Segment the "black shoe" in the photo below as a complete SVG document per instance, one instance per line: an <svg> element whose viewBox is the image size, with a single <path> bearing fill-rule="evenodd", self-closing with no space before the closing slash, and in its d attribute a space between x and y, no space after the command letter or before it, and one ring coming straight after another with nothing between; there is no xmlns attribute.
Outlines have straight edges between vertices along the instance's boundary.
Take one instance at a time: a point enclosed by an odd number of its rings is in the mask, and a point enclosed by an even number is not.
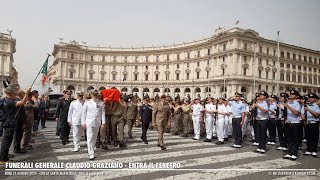
<svg viewBox="0 0 320 180"><path fill-rule="evenodd" d="M158 147L161 147L160 144L157 144Z"/></svg>
<svg viewBox="0 0 320 180"><path fill-rule="evenodd" d="M165 151L166 149L166 147L165 146L161 146L161 150Z"/></svg>
<svg viewBox="0 0 320 180"><path fill-rule="evenodd" d="M66 145L68 143L66 141L62 141L62 145Z"/></svg>
<svg viewBox="0 0 320 180"><path fill-rule="evenodd" d="M96 148L100 148L100 144L96 144L95 146Z"/></svg>
<svg viewBox="0 0 320 180"><path fill-rule="evenodd" d="M224 141L228 141L228 138L224 138Z"/></svg>
<svg viewBox="0 0 320 180"><path fill-rule="evenodd" d="M174 132L173 135L179 135L179 132Z"/></svg>
<svg viewBox="0 0 320 180"><path fill-rule="evenodd" d="M217 139L217 137L215 136L213 136L212 139Z"/></svg>
<svg viewBox="0 0 320 180"><path fill-rule="evenodd" d="M147 139L146 141L144 141L145 144L149 144L148 143Z"/></svg>
<svg viewBox="0 0 320 180"><path fill-rule="evenodd" d="M101 145L101 149L108 150L108 149L107 145Z"/></svg>
<svg viewBox="0 0 320 180"><path fill-rule="evenodd" d="M187 134L183 134L182 137L188 137L188 135Z"/></svg>
<svg viewBox="0 0 320 180"><path fill-rule="evenodd" d="M225 143L223 142L219 141L215 143L218 145L221 145Z"/></svg>
<svg viewBox="0 0 320 180"><path fill-rule="evenodd" d="M166 128L165 133L170 133L170 128Z"/></svg>
<svg viewBox="0 0 320 180"><path fill-rule="evenodd" d="M204 142L211 142L211 140L209 139L205 139Z"/></svg>
<svg viewBox="0 0 320 180"><path fill-rule="evenodd" d="M120 149L121 148L125 148L127 145L122 142L122 143L119 144Z"/></svg>
<svg viewBox="0 0 320 180"><path fill-rule="evenodd" d="M19 154L26 153L27 151L23 149L18 149L20 150L15 149L14 152L14 153Z"/></svg>

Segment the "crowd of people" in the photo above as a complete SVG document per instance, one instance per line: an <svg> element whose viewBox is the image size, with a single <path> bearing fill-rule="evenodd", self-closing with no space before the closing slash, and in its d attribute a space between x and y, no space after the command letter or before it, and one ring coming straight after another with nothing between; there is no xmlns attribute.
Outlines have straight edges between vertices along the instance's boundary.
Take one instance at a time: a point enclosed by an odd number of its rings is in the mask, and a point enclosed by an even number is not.
<svg viewBox="0 0 320 180"><path fill-rule="evenodd" d="M141 99L136 95L121 95L117 102L103 97L99 91L93 90L87 94L80 91L76 93L76 100L71 97L73 92L69 90L63 91L64 96L58 100L56 109L55 118L57 123L56 135L60 137L62 145L70 143L69 138L71 129L75 153L80 150L80 141L83 137L87 142L88 155L90 160L95 159L94 149L99 148L107 150L109 144L121 148L126 148L125 133L133 140L134 135L132 130L133 126L140 127L142 131L141 136L142 143L148 144L147 129L154 129L158 131L158 145L161 150L166 150L164 133L172 133L172 135L181 135L184 139L191 135L193 140L198 141L204 136L204 142L214 142L218 145L222 145L232 137L234 141L233 148L241 148L244 140L248 140L247 136L251 136L252 145L257 146L256 153L266 153L266 145L276 145L276 141L280 141L277 149L288 153L283 157L295 161L298 157L298 150L302 147L302 142L306 142L307 148L303 155L316 157L319 139L319 126L320 102L317 94L311 93L306 96L301 96L298 91L293 89L286 93L282 93L278 96L270 95L265 91L257 92L255 99L249 103L239 92L232 97L226 98L214 98L208 97L202 101L199 97L192 100L189 96L182 98L178 96L173 99L166 95L151 97L145 96ZM25 153L32 148L33 136L37 134L40 123L42 128L46 128L45 121L49 108L48 96L39 97L39 93L28 88L25 92L21 90L18 85L10 85L5 89L6 97L1 100L1 118L3 134L0 156L1 163L9 160L9 147L14 140L14 153ZM124 133L126 124L128 131Z"/></svg>

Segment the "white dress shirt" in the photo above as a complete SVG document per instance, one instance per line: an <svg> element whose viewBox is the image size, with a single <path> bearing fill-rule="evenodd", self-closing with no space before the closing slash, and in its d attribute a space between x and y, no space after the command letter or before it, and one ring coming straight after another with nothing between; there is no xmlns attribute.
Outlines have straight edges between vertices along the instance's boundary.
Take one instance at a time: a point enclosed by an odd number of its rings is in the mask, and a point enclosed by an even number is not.
<svg viewBox="0 0 320 180"><path fill-rule="evenodd" d="M100 127L102 120L102 124L105 124L105 106L103 102L98 100L94 100L92 99L90 100L85 102L83 106L82 114L81 119L81 124L84 125L91 127Z"/></svg>
<svg viewBox="0 0 320 180"><path fill-rule="evenodd" d="M218 104L217 109L218 114L216 115L218 115L217 118L220 119L224 119L226 115L220 114L218 113L228 113L228 111L227 107L223 104Z"/></svg>
<svg viewBox="0 0 320 180"><path fill-rule="evenodd" d="M214 111L216 111L216 105L211 104L213 103L209 103L205 105L205 109L208 111L212 112L212 114L211 114L207 112L205 112L205 115L206 119L211 118L215 117L214 116Z"/></svg>
<svg viewBox="0 0 320 180"><path fill-rule="evenodd" d="M71 125L81 125L81 118L83 106L84 101L81 102L80 100L74 100L76 101L72 101L69 108L68 115L68 122L71 123L73 124Z"/></svg>

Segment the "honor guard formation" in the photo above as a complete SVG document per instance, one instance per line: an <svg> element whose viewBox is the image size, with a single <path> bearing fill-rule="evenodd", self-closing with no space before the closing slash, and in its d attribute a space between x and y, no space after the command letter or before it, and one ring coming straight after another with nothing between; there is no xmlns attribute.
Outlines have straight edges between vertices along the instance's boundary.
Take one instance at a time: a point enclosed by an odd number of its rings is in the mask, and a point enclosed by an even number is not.
<svg viewBox="0 0 320 180"><path fill-rule="evenodd" d="M283 92L278 95L270 95L265 91L257 92L253 101L249 102L238 92L233 97L225 98L215 98L209 97L201 100L199 96L192 100L190 95L182 98L178 95L174 99L169 96L157 94L153 99L146 94L142 99L137 95L122 94L116 89L108 89L100 91L93 90L89 93L76 92L76 96L72 97L73 92L69 90L63 91L63 96L56 101L56 107L54 116L56 121L56 135L59 136L63 145L70 143L70 131L72 130L72 137L75 153L81 150L80 141L84 139L87 143L88 156L90 160L95 160L95 149L100 148L108 151L108 145L127 149L126 138L133 139L135 135L141 138L142 143L148 144L148 130L157 130L158 137L157 144L160 150L166 151L166 140L163 133L172 133L172 136L180 136L184 138L190 138L190 141L202 141L219 145L224 145L226 141L234 141L233 148L242 148L244 141L252 141L253 151L260 153L267 153L266 146L276 146L277 150L286 152L283 158L291 160L296 160L303 142L306 143L307 148L303 155L317 158L317 151L319 139L319 123L320 105L319 97L313 93L303 96L297 91L293 89L287 93ZM47 95L42 96L35 90L28 89L24 91L20 89L19 84L6 84L5 96L1 98L0 105L1 133L2 139L0 158L2 164L14 156L8 153L13 140L14 153L25 153L32 150L33 137L39 132L38 127L45 128L51 101ZM141 128L141 135L133 134L132 127ZM127 133L124 129L127 124Z"/></svg>

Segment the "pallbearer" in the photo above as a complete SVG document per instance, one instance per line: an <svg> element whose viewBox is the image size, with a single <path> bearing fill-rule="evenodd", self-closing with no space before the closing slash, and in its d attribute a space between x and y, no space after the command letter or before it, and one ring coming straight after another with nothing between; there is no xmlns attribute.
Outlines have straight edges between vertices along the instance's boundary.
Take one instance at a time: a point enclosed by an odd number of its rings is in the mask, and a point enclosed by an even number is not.
<svg viewBox="0 0 320 180"><path fill-rule="evenodd" d="M288 108L284 107L284 103L288 102L287 101L288 95L287 93L281 93L280 96L280 100L278 104L277 103L278 112L276 118L277 116L277 123L276 121L278 135L279 141L280 146L276 149L278 150L282 150L285 151L289 150L287 148L287 140L285 130L285 121L287 117L287 109Z"/></svg>
<svg viewBox="0 0 320 180"><path fill-rule="evenodd" d="M308 96L309 100L309 104L305 106L302 110L302 111L301 115L304 120L306 120L306 128L307 148L307 152L303 154L305 155L312 155L313 157L317 157L317 152L319 137L319 117L320 111L319 107L316 102L319 98L316 94L312 93L311 92ZM306 112L306 117L304 116L305 114Z"/></svg>
<svg viewBox="0 0 320 180"><path fill-rule="evenodd" d="M297 158L299 142L299 131L300 119L301 107L297 100L297 97L300 96L299 92L295 90L291 90L290 93L290 98L289 102L285 103L284 102L284 107L287 108L287 109L286 132L288 145L288 152L289 153L284 156L285 159L296 160Z"/></svg>
<svg viewBox="0 0 320 180"><path fill-rule="evenodd" d="M87 141L87 145L89 157L90 160L93 160L95 158L94 153L94 147L96 143L97 137L97 136L102 122L102 127L100 128L105 128L105 107L102 101L99 101L97 97L98 97L98 91L94 90L91 94L92 98L84 103L82 113L81 120L81 124L85 129L86 127Z"/></svg>
<svg viewBox="0 0 320 180"><path fill-rule="evenodd" d="M269 107L267 101L264 99L268 98L268 96L267 92L263 91L260 92L260 98L259 96L260 101L259 102L254 104L254 105L252 106L257 108L257 115L255 120L257 124L257 134L255 134L256 142L259 143L258 148L256 151L261 153L265 153L266 151L266 135L267 129L268 115L268 111Z"/></svg>
<svg viewBox="0 0 320 180"><path fill-rule="evenodd" d="M72 125L73 133L74 151L77 152L79 151L80 145L80 141L82 134L83 130L81 126L81 117L82 109L84 102L83 98L84 94L84 93L79 91L78 93L77 91L77 100L75 100L71 102L68 114L68 122L71 127Z"/></svg>

